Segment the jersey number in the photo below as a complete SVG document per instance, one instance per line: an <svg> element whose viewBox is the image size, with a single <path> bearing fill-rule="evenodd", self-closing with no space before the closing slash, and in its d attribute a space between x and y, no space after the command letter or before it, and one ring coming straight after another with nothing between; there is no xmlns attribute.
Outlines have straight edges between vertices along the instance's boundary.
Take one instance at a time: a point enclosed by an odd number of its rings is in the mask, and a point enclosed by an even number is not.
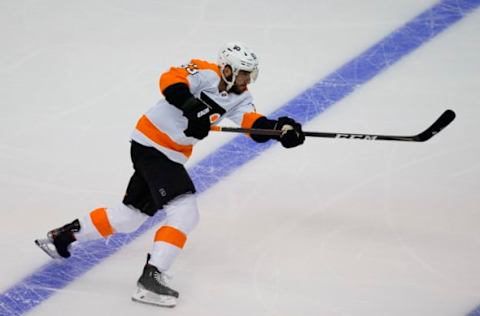
<svg viewBox="0 0 480 316"><path fill-rule="evenodd" d="M198 65L191 63L187 65L182 65L182 66L189 74L193 75L197 73L198 73L199 69L198 71Z"/></svg>

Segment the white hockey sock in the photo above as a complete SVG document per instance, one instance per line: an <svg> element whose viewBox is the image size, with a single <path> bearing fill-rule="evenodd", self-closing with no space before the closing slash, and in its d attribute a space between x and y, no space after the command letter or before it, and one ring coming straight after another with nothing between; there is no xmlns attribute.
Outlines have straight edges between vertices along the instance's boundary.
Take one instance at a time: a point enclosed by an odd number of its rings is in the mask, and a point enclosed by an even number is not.
<svg viewBox="0 0 480 316"><path fill-rule="evenodd" d="M152 249L150 263L154 265L161 271L165 271L169 269L173 263L176 257L182 250L186 242L188 234L192 231L199 221L199 214L194 194L187 194L181 196L167 204L165 208L166 216L165 224L156 232Z"/></svg>
<svg viewBox="0 0 480 316"><path fill-rule="evenodd" d="M75 237L78 241L91 240L102 238L106 238L117 232L128 233L135 231L148 217L147 215L127 206L122 203L120 203L115 206L110 208L99 208L94 210L84 217L80 219L80 231L74 234Z"/></svg>

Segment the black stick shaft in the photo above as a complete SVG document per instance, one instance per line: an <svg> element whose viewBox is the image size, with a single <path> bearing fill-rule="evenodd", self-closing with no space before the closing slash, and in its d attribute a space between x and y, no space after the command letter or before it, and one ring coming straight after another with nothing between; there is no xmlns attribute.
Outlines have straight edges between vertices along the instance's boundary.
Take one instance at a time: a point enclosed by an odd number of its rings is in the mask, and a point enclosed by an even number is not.
<svg viewBox="0 0 480 316"><path fill-rule="evenodd" d="M446 110L431 126L421 133L416 135L408 136L387 135L375 134L351 133L319 132L312 132L306 131L304 132L305 136L310 137L333 138L355 139L372 140L406 141L413 142L422 142L427 140L439 132L454 120L455 116L455 112L451 110ZM277 130L271 130L247 128L227 127L219 126L215 126L211 128L214 131L239 133L243 133L255 135L262 135L277 136L281 134L281 131Z"/></svg>

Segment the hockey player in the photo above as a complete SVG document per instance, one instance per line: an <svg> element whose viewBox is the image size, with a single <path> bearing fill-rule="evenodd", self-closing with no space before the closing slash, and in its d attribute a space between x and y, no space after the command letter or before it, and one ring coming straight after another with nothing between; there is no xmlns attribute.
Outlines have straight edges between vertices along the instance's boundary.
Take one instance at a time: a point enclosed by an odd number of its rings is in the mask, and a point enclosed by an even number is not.
<svg viewBox="0 0 480 316"><path fill-rule="evenodd" d="M168 286L165 279L165 273L186 243L187 237L197 224L199 219L193 182L183 166L192 153L193 145L208 135L211 127L226 118L245 128L271 129L282 131L281 136L268 136L250 135L255 142L265 142L272 138L278 141L285 147L289 148L301 145L305 138L300 124L288 117L282 117L276 120L270 119L256 112L251 94L246 87L258 77L258 63L256 55L241 42L227 43L221 50L216 64L193 58L189 64L172 68L161 75L159 84L160 90L164 97L139 119L131 137L131 154L134 170L122 202L110 207L95 209L85 216L61 227L48 232L45 240L35 241L49 256L66 258L70 256L71 245L82 241L108 237L117 232L129 233L134 231L150 216L162 209L167 213L164 223L155 233L153 245L142 273L137 283L138 289L131 299L141 302L170 307L175 306L179 293Z"/></svg>

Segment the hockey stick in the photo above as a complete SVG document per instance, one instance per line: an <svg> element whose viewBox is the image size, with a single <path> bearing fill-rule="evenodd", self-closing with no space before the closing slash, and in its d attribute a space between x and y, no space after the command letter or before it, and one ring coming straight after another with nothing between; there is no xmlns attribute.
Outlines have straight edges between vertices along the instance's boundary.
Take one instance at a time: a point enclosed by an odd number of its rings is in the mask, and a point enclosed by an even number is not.
<svg viewBox="0 0 480 316"><path fill-rule="evenodd" d="M304 132L305 136L313 137L332 138L362 139L367 140L383 140L398 141L419 142L423 142L428 140L447 126L455 119L455 111L447 109L430 127L417 135L409 136L382 135L374 134L346 133L322 132L310 132L306 131ZM211 130L214 131L222 132L245 133L255 135L260 135L279 136L282 132L278 130L269 130L249 128L242 128L218 126L212 126Z"/></svg>

